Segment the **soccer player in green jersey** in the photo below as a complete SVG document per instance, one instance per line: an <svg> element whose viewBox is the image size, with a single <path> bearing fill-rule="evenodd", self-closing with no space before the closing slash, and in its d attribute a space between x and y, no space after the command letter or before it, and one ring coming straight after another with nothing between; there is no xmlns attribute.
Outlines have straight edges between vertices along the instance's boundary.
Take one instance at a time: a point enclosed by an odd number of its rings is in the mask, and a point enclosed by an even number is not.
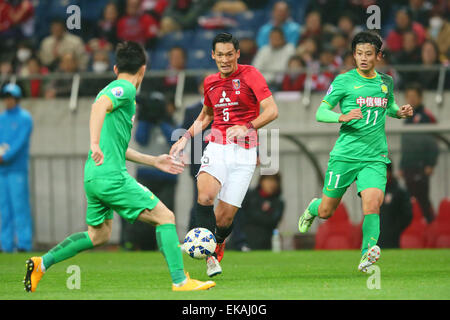
<svg viewBox="0 0 450 320"><path fill-rule="evenodd" d="M368 267L377 261L380 255L380 248L376 245L380 233L379 210L383 202L386 182L386 164L390 162L388 155L388 149L385 131L385 123L386 115L396 118L405 118L413 115L413 110L410 105L398 106L394 99L392 77L375 70L376 62L382 58L382 39L377 35L370 32L362 32L354 36L352 43L352 51L356 64L356 68L336 77L319 107L316 116L317 122L342 123L338 140L331 152L325 177L322 199L313 199L299 220L299 231L303 233L307 231L316 217L327 219L332 216L348 187L356 180L358 194L362 199L362 207L364 218L362 229L363 235L361 250L361 258L358 268L361 272L366 272ZM331 110L339 103L342 114Z"/></svg>
<svg viewBox="0 0 450 320"><path fill-rule="evenodd" d="M177 291L206 290L216 284L211 281L203 282L192 279L184 272L183 259L175 226L174 214L149 190L140 184L128 174L125 164L126 160L155 167L168 173L177 174L182 173L184 165L168 155L152 156L140 153L128 147L136 108L135 97L136 91L143 79L146 68L146 55L142 46L133 42L125 42L118 45L116 53L116 64L113 69L118 78L101 90L92 106L90 118L90 151L85 165L84 184L87 201L86 221L88 226L87 232L80 232L71 235L41 257L32 257L26 261L25 290L34 292L44 273L54 264L70 258L81 252L106 243L110 237L112 228L113 210L132 224L137 220L156 225L157 244L167 263L173 283L172 290Z"/></svg>

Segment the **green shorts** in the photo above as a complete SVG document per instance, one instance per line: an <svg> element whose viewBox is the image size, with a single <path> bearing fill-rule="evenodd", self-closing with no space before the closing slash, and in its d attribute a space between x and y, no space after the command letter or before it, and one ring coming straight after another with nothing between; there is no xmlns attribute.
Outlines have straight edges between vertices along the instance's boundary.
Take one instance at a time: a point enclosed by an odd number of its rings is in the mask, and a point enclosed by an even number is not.
<svg viewBox="0 0 450 320"><path fill-rule="evenodd" d="M357 190L358 194L364 190L370 188L377 188L385 192L385 188L387 180L386 173L386 163L378 161L371 161L353 162L334 159L330 157L328 164L328 168L325 177L323 192L326 196L334 198L341 198L344 194L349 186L356 180Z"/></svg>
<svg viewBox="0 0 450 320"><path fill-rule="evenodd" d="M114 211L129 222L133 224L144 209L152 210L157 204L159 200L150 190L136 181L133 177L127 175L122 178L114 179L93 179L84 182L84 186L87 200L87 204L86 223L91 226L95 226L103 223L105 219L112 219Z"/></svg>

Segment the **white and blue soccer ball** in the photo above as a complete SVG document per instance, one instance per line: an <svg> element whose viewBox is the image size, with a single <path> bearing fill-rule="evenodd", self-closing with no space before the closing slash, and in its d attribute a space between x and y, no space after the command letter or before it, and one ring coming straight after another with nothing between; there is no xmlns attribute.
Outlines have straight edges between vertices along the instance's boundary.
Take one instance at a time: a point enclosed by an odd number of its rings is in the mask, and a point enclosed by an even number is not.
<svg viewBox="0 0 450 320"><path fill-rule="evenodd" d="M184 251L191 257L197 259L203 259L213 254L216 248L216 240L212 232L205 228L194 228L187 233L184 240L183 247Z"/></svg>

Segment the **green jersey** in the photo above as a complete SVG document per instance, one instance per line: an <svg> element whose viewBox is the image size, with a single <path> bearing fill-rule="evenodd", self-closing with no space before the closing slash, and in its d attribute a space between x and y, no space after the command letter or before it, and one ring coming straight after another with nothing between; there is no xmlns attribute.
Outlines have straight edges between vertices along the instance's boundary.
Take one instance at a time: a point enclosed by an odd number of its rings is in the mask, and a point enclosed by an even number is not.
<svg viewBox="0 0 450 320"><path fill-rule="evenodd" d="M135 86L130 82L126 80L115 80L99 92L95 100L96 101L103 96L108 97L111 101L113 107L111 111L106 114L102 128L99 144L104 156L103 165L97 166L91 157L92 151L89 152L85 165L85 175L84 180L87 181L96 178L106 178L111 179L124 177L127 172L126 167L126 160L125 156L131 136L132 127L136 110L135 100L136 90Z"/></svg>
<svg viewBox="0 0 450 320"><path fill-rule="evenodd" d="M360 74L355 68L343 74L338 75L332 83L323 101L333 109L339 103L342 114L346 114L353 109L360 108L363 115L363 119L355 119L341 125L339 137L329 156L339 160L350 161L378 161L389 163L387 141L385 131L385 123L386 115L393 117L397 117L396 113L399 108L395 103L393 91L393 82L392 77L382 73L376 72L375 76L371 78L366 77Z"/></svg>

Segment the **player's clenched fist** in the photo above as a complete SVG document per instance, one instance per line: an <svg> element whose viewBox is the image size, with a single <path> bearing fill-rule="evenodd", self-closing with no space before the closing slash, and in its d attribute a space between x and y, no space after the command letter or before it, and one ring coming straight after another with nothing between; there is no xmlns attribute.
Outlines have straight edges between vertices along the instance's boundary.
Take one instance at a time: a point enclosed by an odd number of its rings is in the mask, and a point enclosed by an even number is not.
<svg viewBox="0 0 450 320"><path fill-rule="evenodd" d="M409 104L408 104L400 107L400 108L397 112L397 116L401 118L413 117L413 109L411 105Z"/></svg>
<svg viewBox="0 0 450 320"><path fill-rule="evenodd" d="M362 119L363 117L360 107L356 109L352 109L348 114L342 114L339 118L339 122L348 122L354 119Z"/></svg>
<svg viewBox="0 0 450 320"><path fill-rule="evenodd" d="M97 166L101 165L103 162L104 157L102 152L98 144L92 144L91 147L91 152L92 152L91 156Z"/></svg>

